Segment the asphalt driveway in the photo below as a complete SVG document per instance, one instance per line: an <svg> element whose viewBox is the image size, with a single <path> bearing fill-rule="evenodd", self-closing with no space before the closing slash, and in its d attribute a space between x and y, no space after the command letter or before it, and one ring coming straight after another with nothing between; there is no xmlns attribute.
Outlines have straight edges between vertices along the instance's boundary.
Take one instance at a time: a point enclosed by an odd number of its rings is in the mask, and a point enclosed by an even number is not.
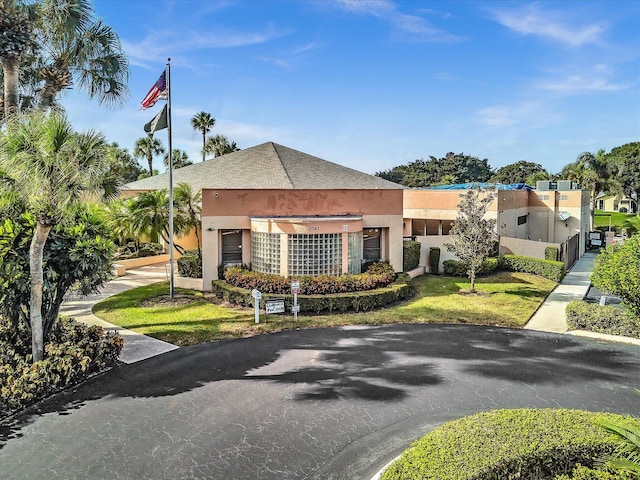
<svg viewBox="0 0 640 480"><path fill-rule="evenodd" d="M355 327L288 332L183 348L138 363L122 366L1 425L0 432L0 476L4 479L291 479L367 479L414 440L444 421L483 410L521 407L570 408L640 414L640 347L605 343L565 335L472 326L409 325L405 326Z"/></svg>

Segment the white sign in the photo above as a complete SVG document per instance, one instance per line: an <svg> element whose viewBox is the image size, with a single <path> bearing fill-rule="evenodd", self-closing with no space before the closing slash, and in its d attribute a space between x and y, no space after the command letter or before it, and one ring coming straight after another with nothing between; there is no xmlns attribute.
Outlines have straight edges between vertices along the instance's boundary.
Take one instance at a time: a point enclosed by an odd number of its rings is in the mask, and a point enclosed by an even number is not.
<svg viewBox="0 0 640 480"><path fill-rule="evenodd" d="M255 289L253 289L251 293L252 297L257 300L261 299L261 293L259 290Z"/></svg>
<svg viewBox="0 0 640 480"><path fill-rule="evenodd" d="M300 289L300 282L297 280L292 280L291 283L291 289L292 293L299 293Z"/></svg>
<svg viewBox="0 0 640 480"><path fill-rule="evenodd" d="M274 300L267 300L265 303L265 314L285 313L285 304L284 299L276 299Z"/></svg>
<svg viewBox="0 0 640 480"><path fill-rule="evenodd" d="M292 308L292 312L295 313L301 312L300 311L300 305L293 305Z"/></svg>

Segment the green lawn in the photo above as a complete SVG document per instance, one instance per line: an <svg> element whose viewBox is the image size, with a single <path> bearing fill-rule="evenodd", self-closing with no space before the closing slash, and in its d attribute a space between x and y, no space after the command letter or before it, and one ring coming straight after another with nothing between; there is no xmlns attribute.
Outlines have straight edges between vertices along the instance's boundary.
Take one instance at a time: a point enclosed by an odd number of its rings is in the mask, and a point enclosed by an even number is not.
<svg viewBox="0 0 640 480"><path fill-rule="evenodd" d="M636 214L631 213L607 212L597 210L595 211L594 222L595 226L607 226L607 227L611 224L612 229L617 226L617 231L620 231L622 227L626 220L635 216Z"/></svg>
<svg viewBox="0 0 640 480"><path fill-rule="evenodd" d="M219 305L207 294L190 290L176 289L176 297L190 297L191 302L183 305L142 305L156 297L167 294L168 286L166 282L138 288L113 296L97 304L93 310L97 316L107 321L180 346L225 339L243 337L262 333L301 328L312 328L356 324L429 323L462 323L522 327L554 287L555 283L547 279L524 273L501 272L476 280L476 289L483 293L479 295L463 294L469 287L469 280L452 277L425 275L414 280L416 294L412 299L392 307L370 312L323 315L300 314L296 325L291 314L281 315L270 315L266 321L263 313L259 324L254 323L253 310Z"/></svg>

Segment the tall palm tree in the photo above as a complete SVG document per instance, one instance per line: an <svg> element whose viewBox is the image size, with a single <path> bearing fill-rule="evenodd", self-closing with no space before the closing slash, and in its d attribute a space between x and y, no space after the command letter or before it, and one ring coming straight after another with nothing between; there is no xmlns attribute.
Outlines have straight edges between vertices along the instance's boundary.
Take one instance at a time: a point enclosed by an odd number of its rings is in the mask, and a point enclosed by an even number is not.
<svg viewBox="0 0 640 480"><path fill-rule="evenodd" d="M184 150L178 149L172 149L172 160L173 168L181 168L185 166L192 165L192 162L189 160L188 155ZM168 167L169 163L168 153L165 154L163 161L165 166Z"/></svg>
<svg viewBox="0 0 640 480"><path fill-rule="evenodd" d="M19 100L19 73L20 61L23 54L33 43L31 24L24 10L12 0L4 0L0 5L0 53L0 60L2 64L3 88L3 110L0 114L0 120L4 117L8 117L18 112Z"/></svg>
<svg viewBox="0 0 640 480"><path fill-rule="evenodd" d="M201 244L199 232L199 228L201 225L202 203L202 196L201 191L195 191L189 183L179 183L174 191L174 198L176 207L181 218L181 223L185 230L193 229L196 237L198 251L201 258Z"/></svg>
<svg viewBox="0 0 640 480"><path fill-rule="evenodd" d="M5 132L0 138L0 169L10 173L10 187L19 193L36 218L36 226L29 253L30 263L30 303L29 312L32 337L33 361L43 360L45 334L42 311L43 277L43 249L51 229L87 195L94 193L104 168L104 158L106 154L106 142L102 135L94 132L82 134L76 133L67 119L57 114L48 115L35 114L16 116L9 119Z"/></svg>
<svg viewBox="0 0 640 480"><path fill-rule="evenodd" d="M149 168L149 176L153 176L153 160L154 156L160 155L165 153L165 149L160 141L157 138L145 136L138 139L135 144L133 152L133 156L136 158L146 158Z"/></svg>
<svg viewBox="0 0 640 480"><path fill-rule="evenodd" d="M213 153L215 157L223 155L240 150L237 146L235 142L230 142L228 138L224 135L218 134L214 136L207 138L205 143L204 150L207 153Z"/></svg>
<svg viewBox="0 0 640 480"><path fill-rule="evenodd" d="M202 111L195 115L191 119L191 125L193 129L201 132L203 140L202 159L203 163L205 160L205 151L206 135L211 129L215 125L216 121L209 113Z"/></svg>
<svg viewBox="0 0 640 480"><path fill-rule="evenodd" d="M40 0L36 26L38 41L42 46L39 50L38 77L44 82L38 93L38 109L45 111L54 104L55 99L60 92L75 84L92 98L97 98L99 102L109 105L121 105L128 96L128 61L122 49L118 36L113 29L94 17L95 13L89 0Z"/></svg>
<svg viewBox="0 0 640 480"><path fill-rule="evenodd" d="M605 155L605 151L601 149L595 154L588 152L584 152L580 154L575 162L583 172L581 184L589 189L590 193L590 202L591 224L593 227L594 223L596 199L598 195L609 187L611 177Z"/></svg>
<svg viewBox="0 0 640 480"><path fill-rule="evenodd" d="M152 242L157 242L159 238L162 238L166 244L169 244L169 231L168 227L169 219L169 204L168 193L166 189L143 192L129 205L131 218L133 224L138 236L145 235L149 236ZM181 216L174 216L174 233L179 233L185 230L184 223ZM183 254L185 250L182 246L174 243L174 247L178 253Z"/></svg>

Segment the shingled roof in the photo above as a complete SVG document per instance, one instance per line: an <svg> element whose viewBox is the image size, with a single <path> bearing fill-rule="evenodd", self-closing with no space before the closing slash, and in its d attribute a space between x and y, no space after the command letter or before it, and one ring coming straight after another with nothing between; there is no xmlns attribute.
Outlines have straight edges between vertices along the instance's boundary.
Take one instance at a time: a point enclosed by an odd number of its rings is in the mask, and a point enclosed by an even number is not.
<svg viewBox="0 0 640 480"><path fill-rule="evenodd" d="M189 183L196 190L207 188L234 189L400 189L404 186L352 169L316 157L272 142L259 145L174 170L174 185L181 183ZM124 190L155 190L168 187L168 173L132 182L124 186Z"/></svg>

